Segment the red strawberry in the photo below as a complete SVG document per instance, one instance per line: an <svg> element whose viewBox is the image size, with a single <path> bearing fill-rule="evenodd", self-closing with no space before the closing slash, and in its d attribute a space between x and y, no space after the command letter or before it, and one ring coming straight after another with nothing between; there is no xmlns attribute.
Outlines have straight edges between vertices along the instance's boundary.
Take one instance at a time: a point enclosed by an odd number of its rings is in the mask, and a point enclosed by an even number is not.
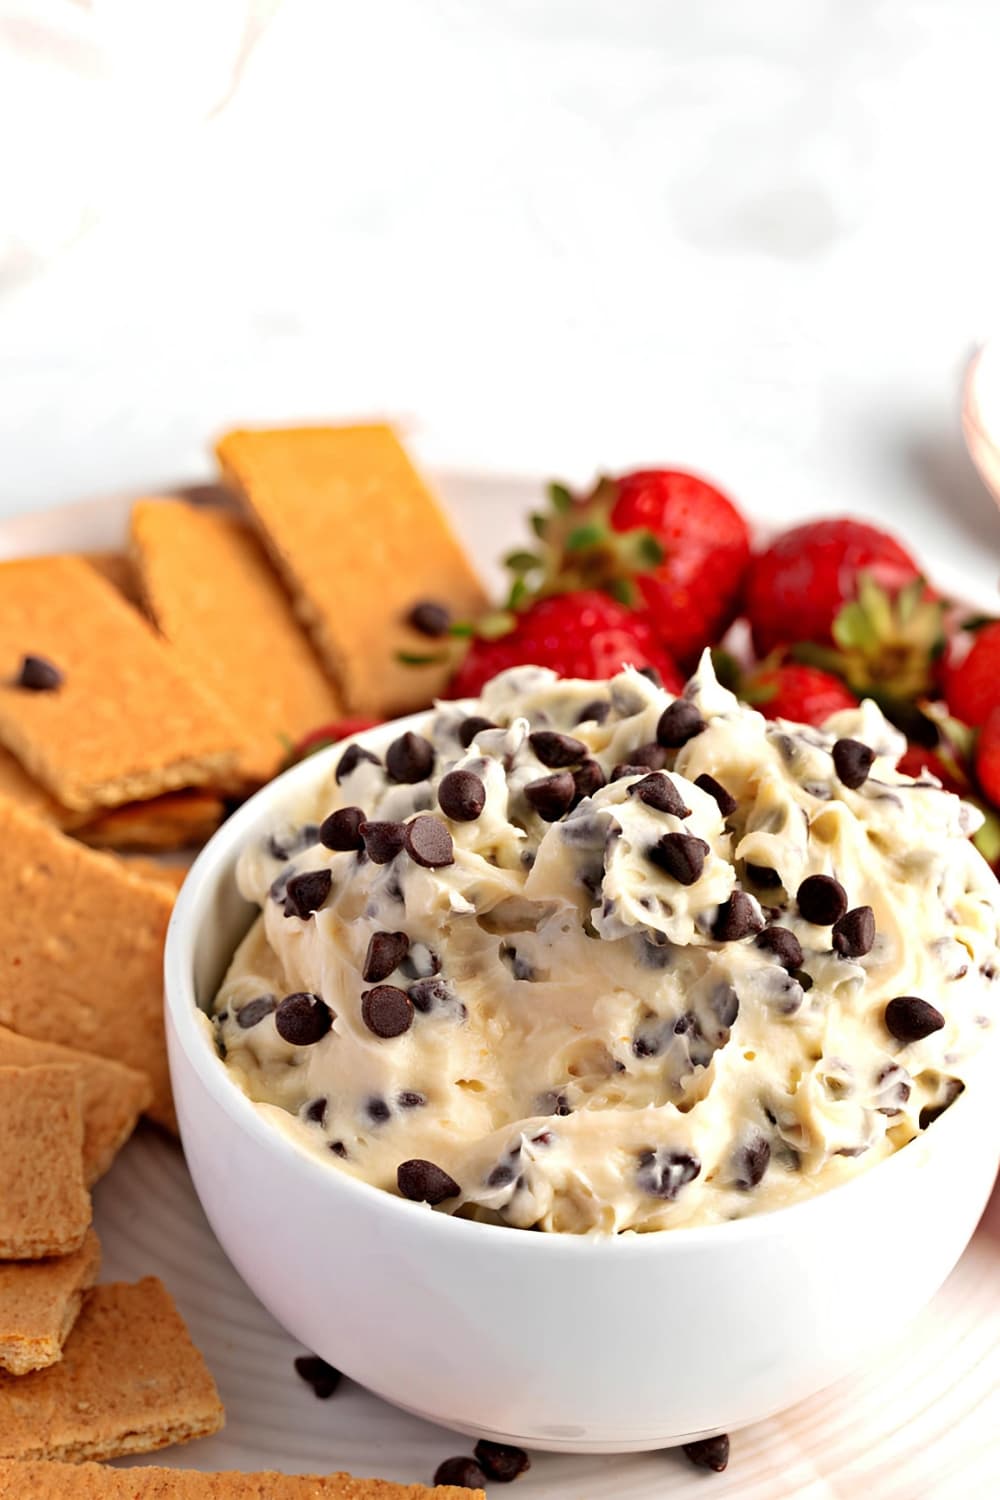
<svg viewBox="0 0 1000 1500"><path fill-rule="evenodd" d="M957 762L945 761L938 753L911 742L898 762L896 769L901 773L919 780L927 772L940 780L945 789L961 795L968 795L969 785Z"/></svg>
<svg viewBox="0 0 1000 1500"><path fill-rule="evenodd" d="M350 736L373 727L381 721L357 717L330 722L317 727L302 738L291 750L287 764L294 764L319 750Z"/></svg>
<svg viewBox="0 0 1000 1500"><path fill-rule="evenodd" d="M837 677L820 669L792 662L766 667L755 674L742 689L741 696L769 719L781 718L817 726L821 725L833 714L845 709L856 707L858 701Z"/></svg>
<svg viewBox="0 0 1000 1500"><path fill-rule="evenodd" d="M996 806L1000 806L1000 708L994 708L989 714L980 731L976 752L976 772L980 787L987 798Z"/></svg>
<svg viewBox="0 0 1000 1500"><path fill-rule="evenodd" d="M753 558L747 579L746 606L758 654L765 655L777 647L807 641L823 644L835 643L834 625L843 605L857 599L859 575L866 574L886 592L894 595L903 585L920 576L916 562L893 537L871 525L847 517L804 523L780 534L764 552Z"/></svg>
<svg viewBox="0 0 1000 1500"><path fill-rule="evenodd" d="M666 469L634 471L614 481L616 494L610 511L610 524L617 533L645 530L659 543L663 560L636 576L635 583L646 613L664 646L686 667L692 666L703 648L716 642L735 616L750 555L749 529L740 513L718 489L691 474Z"/></svg>
<svg viewBox="0 0 1000 1500"><path fill-rule="evenodd" d="M944 686L950 713L968 725L979 726L985 723L992 710L1000 706L1000 621L989 623L977 630L972 646L962 661L946 668Z"/></svg>
<svg viewBox="0 0 1000 1500"><path fill-rule="evenodd" d="M680 692L683 680L646 620L600 591L588 590L543 597L512 617L512 629L494 639L474 638L449 687L452 697L477 696L485 682L502 670L518 665L533 664L548 667L565 677L604 679L617 673L624 663L656 669L669 692Z"/></svg>

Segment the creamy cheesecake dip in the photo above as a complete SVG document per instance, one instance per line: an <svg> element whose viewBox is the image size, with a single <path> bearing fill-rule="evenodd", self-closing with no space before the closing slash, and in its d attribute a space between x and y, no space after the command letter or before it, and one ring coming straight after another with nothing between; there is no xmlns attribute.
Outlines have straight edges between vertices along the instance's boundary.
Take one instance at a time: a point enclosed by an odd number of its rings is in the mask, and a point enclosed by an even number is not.
<svg viewBox="0 0 1000 1500"><path fill-rule="evenodd" d="M239 891L260 910L215 999L212 1026L231 1076L274 1125L337 1170L450 1213L526 1228L584 1234L647 1231L728 1220L794 1203L858 1174L907 1144L952 1102L997 1022L1000 887L968 838L980 815L926 776L916 781L894 771L905 742L872 702L834 717L823 730L767 720L716 683L708 657L679 699L631 668L607 682L567 681L542 668L518 667L492 680L476 704L443 703L380 752L347 742L303 804L241 853Z"/></svg>

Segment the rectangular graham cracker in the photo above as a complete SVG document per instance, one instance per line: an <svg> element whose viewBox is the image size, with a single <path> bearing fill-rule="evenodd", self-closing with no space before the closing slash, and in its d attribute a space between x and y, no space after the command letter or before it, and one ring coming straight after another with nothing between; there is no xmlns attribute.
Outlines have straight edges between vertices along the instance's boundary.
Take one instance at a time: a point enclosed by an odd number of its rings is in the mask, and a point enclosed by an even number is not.
<svg viewBox="0 0 1000 1500"><path fill-rule="evenodd" d="M215 1385L163 1283L151 1276L133 1285L118 1283L96 1286L88 1294L58 1363L20 1377L0 1374L0 1458L63 1460L73 1462L146 1452L213 1433L223 1426L224 1414Z"/></svg>
<svg viewBox="0 0 1000 1500"><path fill-rule="evenodd" d="M85 811L151 797L175 788L219 781L232 767L237 729L218 705L186 673L148 623L90 566L77 556L53 556L0 562L0 742L15 754L27 771L67 808ZM24 655L42 656L54 664L64 677L57 690L31 692L15 684Z"/></svg>
<svg viewBox="0 0 1000 1500"><path fill-rule="evenodd" d="M90 1187L104 1174L134 1129L139 1116L152 1101L152 1089L147 1075L116 1061L49 1042L41 1042L17 1034L0 1025L0 1067L32 1067L48 1064L72 1066L79 1076L84 1130L83 1139L83 1165L85 1182Z"/></svg>
<svg viewBox="0 0 1000 1500"><path fill-rule="evenodd" d="M272 779L287 758L288 748L311 730L342 716L341 703L259 541L243 517L218 509L196 507L179 500L140 500L131 511L131 547L148 612L192 677L207 686L232 714L242 730L236 772L251 784Z"/></svg>
<svg viewBox="0 0 1000 1500"><path fill-rule="evenodd" d="M86 815L65 808L38 782L31 776L12 753L0 744L0 796L8 797L29 812L54 826L69 830L85 820Z"/></svg>
<svg viewBox="0 0 1000 1500"><path fill-rule="evenodd" d="M100 1242L92 1228L76 1252L58 1258L0 1264L0 1369L17 1376L55 1364L61 1357L65 1341L76 1321L84 1295L95 1283L100 1267Z"/></svg>
<svg viewBox="0 0 1000 1500"><path fill-rule="evenodd" d="M154 1094L148 1113L157 1122L174 1129L162 1010L162 967L164 938L174 899L167 887L132 874L111 856L92 851L20 811L14 804L0 799L0 1024L38 1041L53 1042L116 1060L149 1076Z"/></svg>
<svg viewBox="0 0 1000 1500"><path fill-rule="evenodd" d="M191 861L184 859L163 860L144 854L122 853L116 856L125 869L145 879L164 884L175 894L180 889L190 870Z"/></svg>
<svg viewBox="0 0 1000 1500"><path fill-rule="evenodd" d="M359 1479L343 1473L320 1476L230 1472L207 1473L151 1467L112 1469L91 1463L75 1464L0 1461L0 1500L94 1500L485 1500L484 1491L444 1486L403 1485L376 1479Z"/></svg>
<svg viewBox="0 0 1000 1500"><path fill-rule="evenodd" d="M91 1204L84 1180L82 1155L84 1134L79 1075L71 1068L55 1064L35 1067L0 1067L0 1260L36 1259L44 1256L67 1255L80 1248L91 1222Z"/></svg>
<svg viewBox="0 0 1000 1500"><path fill-rule="evenodd" d="M144 802L137 802L106 810L74 828L75 837L95 848L123 850L170 851L199 845L206 842L225 817L225 803L216 793L201 789L186 789L162 795Z"/></svg>
<svg viewBox="0 0 1000 1500"><path fill-rule="evenodd" d="M418 602L433 601L448 607L457 620L480 615L487 604L481 584L442 511L389 427L369 426L233 431L221 439L216 451L226 479L244 498L292 595L299 616L309 628L350 712L375 717L422 707L444 688L451 668L444 662L409 667L398 660L399 651L417 654L439 651L443 643L417 633L405 619Z"/></svg>
<svg viewBox="0 0 1000 1500"><path fill-rule="evenodd" d="M87 563L93 568L123 596L132 606L141 607L141 588L131 559L126 552L106 551L98 551L80 554Z"/></svg>

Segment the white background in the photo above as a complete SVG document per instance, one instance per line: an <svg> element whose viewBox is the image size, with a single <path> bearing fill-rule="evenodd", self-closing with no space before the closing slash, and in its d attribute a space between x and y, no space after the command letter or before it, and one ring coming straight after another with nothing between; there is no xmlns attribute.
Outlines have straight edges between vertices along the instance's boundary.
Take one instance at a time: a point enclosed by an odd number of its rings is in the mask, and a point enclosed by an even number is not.
<svg viewBox="0 0 1000 1500"><path fill-rule="evenodd" d="M843 509L883 517L981 596L1000 574L1000 521L961 452L956 415L960 369L974 344L999 323L1000 7L992 0L291 0L276 10L227 98L246 22L268 21L268 0L0 0L0 514L200 475L209 437L229 422L387 412L404 421L423 457L437 464L572 474L654 460L701 467L767 519Z"/></svg>

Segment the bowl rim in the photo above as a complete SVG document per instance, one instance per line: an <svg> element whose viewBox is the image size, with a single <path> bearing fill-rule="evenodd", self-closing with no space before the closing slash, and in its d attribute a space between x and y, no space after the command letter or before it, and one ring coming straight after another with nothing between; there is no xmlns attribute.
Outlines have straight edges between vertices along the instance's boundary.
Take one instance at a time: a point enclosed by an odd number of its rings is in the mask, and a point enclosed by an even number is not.
<svg viewBox="0 0 1000 1500"><path fill-rule="evenodd" d="M220 826L198 854L180 890L168 925L164 958L164 1009L185 1059L213 1101L252 1140L313 1179L319 1192L343 1192L349 1209L352 1200L388 1215L401 1231L416 1226L416 1213L426 1232L468 1236L470 1245L547 1246L527 1253L584 1255L661 1254L671 1245L688 1249L753 1242L785 1231L793 1215L795 1224L838 1211L846 1193L860 1196L877 1190L891 1168L898 1174L921 1160L913 1148L930 1139L937 1150L947 1150L949 1137L959 1130L984 1081L978 1075L988 1072L990 1054L997 1052L997 1028L971 1062L972 1077L945 1113L911 1141L857 1175L788 1205L730 1220L643 1232L577 1234L520 1230L434 1211L429 1205L410 1202L349 1173L307 1151L275 1127L237 1083L214 1050L207 1030L196 1018L203 1014L194 987L194 954L201 923L203 892L221 864L233 864L267 808L324 779L349 743L373 745L424 724L435 708L389 720L313 753L260 788ZM478 701L473 699L448 700L459 712Z"/></svg>

